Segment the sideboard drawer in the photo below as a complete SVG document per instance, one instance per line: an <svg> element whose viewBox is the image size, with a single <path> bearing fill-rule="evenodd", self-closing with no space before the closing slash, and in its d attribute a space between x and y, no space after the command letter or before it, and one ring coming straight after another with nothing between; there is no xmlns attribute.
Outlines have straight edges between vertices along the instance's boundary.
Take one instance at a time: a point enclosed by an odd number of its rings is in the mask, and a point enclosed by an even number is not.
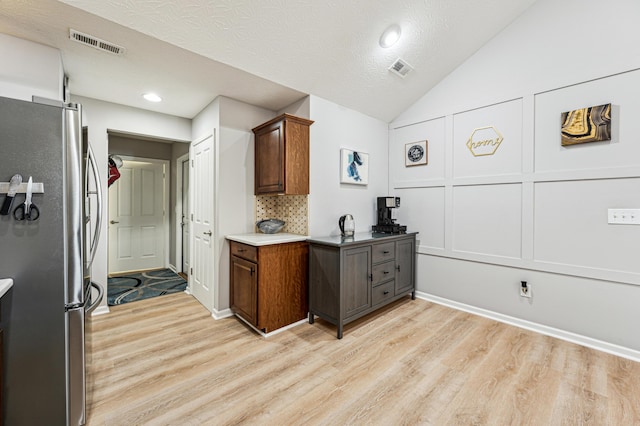
<svg viewBox="0 0 640 426"><path fill-rule="evenodd" d="M395 261L389 261L383 263L377 264L372 267L372 285L375 286L388 280L394 278L395 274Z"/></svg>
<svg viewBox="0 0 640 426"><path fill-rule="evenodd" d="M386 300L394 297L394 281L393 281L374 287L373 286L372 299L372 307Z"/></svg>
<svg viewBox="0 0 640 426"><path fill-rule="evenodd" d="M382 262L387 260L391 260L395 258L395 242L388 242L390 243L374 244L372 247L372 262L377 263Z"/></svg>

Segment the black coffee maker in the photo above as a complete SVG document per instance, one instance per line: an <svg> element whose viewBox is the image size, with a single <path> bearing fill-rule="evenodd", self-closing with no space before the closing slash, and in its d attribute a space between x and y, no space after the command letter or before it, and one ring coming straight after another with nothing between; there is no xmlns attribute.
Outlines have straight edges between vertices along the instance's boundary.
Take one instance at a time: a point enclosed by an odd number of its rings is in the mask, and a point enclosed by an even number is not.
<svg viewBox="0 0 640 426"><path fill-rule="evenodd" d="M392 209L400 207L400 197L377 197L377 225L372 226L373 232L378 233L401 234L407 233L406 232L407 227L402 225L396 224L392 213Z"/></svg>

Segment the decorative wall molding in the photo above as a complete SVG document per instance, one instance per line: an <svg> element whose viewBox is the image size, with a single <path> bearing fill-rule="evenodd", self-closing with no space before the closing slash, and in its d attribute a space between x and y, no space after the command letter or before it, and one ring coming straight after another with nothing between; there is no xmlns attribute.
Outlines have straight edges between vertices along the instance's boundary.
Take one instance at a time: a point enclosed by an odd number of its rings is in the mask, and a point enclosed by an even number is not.
<svg viewBox="0 0 640 426"><path fill-rule="evenodd" d="M421 245L417 249L417 254L488 264L513 268L527 270L551 273L581 278L595 279L598 280L640 286L640 274L624 271L606 269L539 261L529 259L492 255L481 253L476 253L437 248Z"/></svg>

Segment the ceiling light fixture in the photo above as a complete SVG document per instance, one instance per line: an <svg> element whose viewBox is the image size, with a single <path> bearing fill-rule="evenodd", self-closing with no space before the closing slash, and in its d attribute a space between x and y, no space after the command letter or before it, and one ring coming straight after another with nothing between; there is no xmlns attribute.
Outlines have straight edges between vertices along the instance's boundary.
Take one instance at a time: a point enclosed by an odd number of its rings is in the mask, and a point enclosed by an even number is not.
<svg viewBox="0 0 640 426"><path fill-rule="evenodd" d="M401 27L397 24L393 24L386 29L382 34L380 38L379 43L381 47L386 48L390 47L396 43L399 39L401 34Z"/></svg>
<svg viewBox="0 0 640 426"><path fill-rule="evenodd" d="M162 100L162 98L156 94L154 93L147 93L143 95L144 99L145 99L150 102L161 102Z"/></svg>

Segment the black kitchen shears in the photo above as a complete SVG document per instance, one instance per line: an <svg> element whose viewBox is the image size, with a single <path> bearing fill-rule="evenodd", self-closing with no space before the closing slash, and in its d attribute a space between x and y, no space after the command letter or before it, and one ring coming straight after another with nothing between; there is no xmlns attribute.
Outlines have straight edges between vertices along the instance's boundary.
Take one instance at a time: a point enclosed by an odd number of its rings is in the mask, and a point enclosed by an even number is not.
<svg viewBox="0 0 640 426"><path fill-rule="evenodd" d="M38 207L32 203L32 196L33 186L32 177L30 176L28 181L25 202L17 207L14 211L13 215L16 220L21 221L27 220L28 221L34 221L38 219L40 214Z"/></svg>

